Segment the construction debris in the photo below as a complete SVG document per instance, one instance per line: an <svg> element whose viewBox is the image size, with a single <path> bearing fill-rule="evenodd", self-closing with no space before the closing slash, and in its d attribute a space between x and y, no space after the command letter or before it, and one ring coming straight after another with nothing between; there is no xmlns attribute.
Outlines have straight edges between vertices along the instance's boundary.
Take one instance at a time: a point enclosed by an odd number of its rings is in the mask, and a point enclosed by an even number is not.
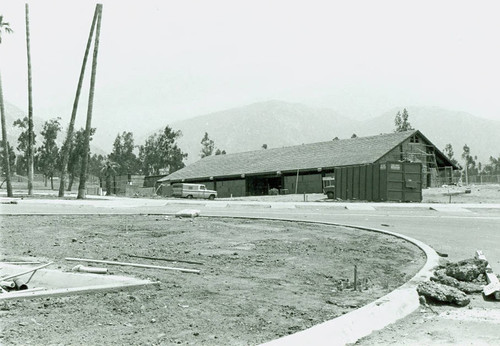
<svg viewBox="0 0 500 346"><path fill-rule="evenodd" d="M417 292L426 298L437 301L455 304L459 306L463 306L468 304L470 300L465 294L479 293L482 292L485 297L494 296L495 299L500 300L500 282L482 252L477 250L474 258L464 260L454 263L449 263L436 269L430 282L421 283L417 288Z"/></svg>
<svg viewBox="0 0 500 346"><path fill-rule="evenodd" d="M457 288L467 294L472 293L480 293L483 289L482 285L470 282L460 281L453 277L446 275L446 269L439 269L434 272L434 277L431 277L431 280L445 285Z"/></svg>
<svg viewBox="0 0 500 346"><path fill-rule="evenodd" d="M184 209L179 211L174 215L179 218L185 217L188 217L192 218L196 217L200 215L200 210L190 209Z"/></svg>
<svg viewBox="0 0 500 346"><path fill-rule="evenodd" d="M418 285L417 290L418 294L431 299L445 303L451 303L460 306L464 306L469 304L470 300L465 293L456 288L449 286L437 283L433 281L426 281L428 282L423 282Z"/></svg>
<svg viewBox="0 0 500 346"><path fill-rule="evenodd" d="M37 270L42 269L54 263L50 262L28 270L23 271L19 273L4 277L0 279L0 293L4 293L12 291L21 291L19 290L28 291L28 284L31 279L35 274ZM21 279L20 276L21 276L32 273L27 280Z"/></svg>
<svg viewBox="0 0 500 346"><path fill-rule="evenodd" d="M475 281L480 274L484 274L488 263L486 260L476 258L472 258L454 263L450 263L446 265L446 275L450 276L458 280L469 282Z"/></svg>
<svg viewBox="0 0 500 346"><path fill-rule="evenodd" d="M73 271L89 273L100 274L105 274L108 272L107 268L85 267L87 266L80 265L78 265L72 268Z"/></svg>
<svg viewBox="0 0 500 346"><path fill-rule="evenodd" d="M200 262L191 261L175 259L172 259L160 257L155 257L143 256L127 254L127 256L137 258L147 259L156 260L166 261L171 262L176 262L183 263L200 265L204 265L204 263Z"/></svg>
<svg viewBox="0 0 500 346"><path fill-rule="evenodd" d="M493 268L488 263L485 269L485 274L488 285L484 286L483 293L485 297L492 296L497 300L500 300L500 282L497 276L493 272ZM480 249L476 253L475 258L482 260L487 262L486 258Z"/></svg>

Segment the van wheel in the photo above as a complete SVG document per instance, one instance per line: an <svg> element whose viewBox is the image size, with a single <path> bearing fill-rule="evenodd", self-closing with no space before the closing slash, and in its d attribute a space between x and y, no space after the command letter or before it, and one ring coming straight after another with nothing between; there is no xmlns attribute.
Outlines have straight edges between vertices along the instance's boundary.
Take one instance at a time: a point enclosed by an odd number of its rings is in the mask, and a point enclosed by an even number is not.
<svg viewBox="0 0 500 346"><path fill-rule="evenodd" d="M210 195L209 198L209 200L214 200L215 199L215 195Z"/></svg>
<svg viewBox="0 0 500 346"><path fill-rule="evenodd" d="M188 199L192 199L194 197L192 195L188 195L187 197Z"/></svg>
<svg viewBox="0 0 500 346"><path fill-rule="evenodd" d="M330 199L334 199L334 193L332 192L327 192L327 198Z"/></svg>

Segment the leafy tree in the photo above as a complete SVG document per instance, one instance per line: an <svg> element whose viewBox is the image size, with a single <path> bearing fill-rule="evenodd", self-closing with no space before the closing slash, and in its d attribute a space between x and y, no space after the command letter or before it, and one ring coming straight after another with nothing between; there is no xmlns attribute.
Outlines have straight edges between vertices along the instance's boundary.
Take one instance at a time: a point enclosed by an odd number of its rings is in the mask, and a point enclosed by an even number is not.
<svg viewBox="0 0 500 346"><path fill-rule="evenodd" d="M459 165L458 161L454 158L454 151L452 145L449 143L448 145L447 143L444 149L444 152L445 154L451 162L457 166L459 166Z"/></svg>
<svg viewBox="0 0 500 346"><path fill-rule="evenodd" d="M267 144L263 144L262 147L262 149L267 149L268 147L268 145Z"/></svg>
<svg viewBox="0 0 500 346"><path fill-rule="evenodd" d="M0 77L0 112L2 135L2 148L4 153L10 153L10 146L7 140L7 134L4 105L2 84L1 81L1 74ZM11 168L10 155L3 155L3 168L5 176L8 197L13 197L12 187L11 180ZM2 42L2 38L4 33L13 33L9 23L3 21L3 17L4 16L0 15L0 45Z"/></svg>
<svg viewBox="0 0 500 346"><path fill-rule="evenodd" d="M104 176L106 185L106 194L107 196L112 194L112 190L111 177L115 176L117 173L117 169L121 166L115 162L113 162L109 160L106 160L101 170L101 176Z"/></svg>
<svg viewBox="0 0 500 346"><path fill-rule="evenodd" d="M358 137L354 132L351 137L352 138L357 138Z"/></svg>
<svg viewBox="0 0 500 346"><path fill-rule="evenodd" d="M89 174L90 174L99 178L99 182L101 183L99 185L102 189L102 176L101 171L103 166L104 167L106 162L106 158L103 155L99 154L94 154L90 156L89 161Z"/></svg>
<svg viewBox="0 0 500 346"><path fill-rule="evenodd" d="M402 132L412 130L414 130L409 121L408 122L409 115L406 109L407 108L404 108L402 114L399 110L397 113L394 121L395 123L396 128L394 132Z"/></svg>
<svg viewBox="0 0 500 346"><path fill-rule="evenodd" d="M69 144L71 149L69 153L68 160L67 171L68 169L69 178L67 191L71 191L74 182L74 178L77 176L81 169L81 163L84 152L85 129L81 128L81 129L75 132L71 141ZM90 139L91 141L94 134L96 129L92 127L90 135L91 135Z"/></svg>
<svg viewBox="0 0 500 346"><path fill-rule="evenodd" d="M496 175L500 175L500 156L497 158L490 156L489 159L489 163L484 166L483 169L483 173L487 174Z"/></svg>
<svg viewBox="0 0 500 346"><path fill-rule="evenodd" d="M14 172L15 171L16 161L16 155L13 147L9 145L9 156L10 172ZM0 157L3 163L4 162L5 162L3 145L1 148L0 146ZM1 181L0 188L3 184L3 183L7 181L7 180L6 176L5 179Z"/></svg>
<svg viewBox="0 0 500 346"><path fill-rule="evenodd" d="M18 119L14 121L13 126L17 126L22 130L18 138L18 144L16 148L21 154L17 156L16 169L17 174L22 175L28 175L28 159L30 147L29 142L29 117L25 117L22 119ZM33 145L35 142L35 134L33 134Z"/></svg>
<svg viewBox="0 0 500 346"><path fill-rule="evenodd" d="M473 175L478 173L477 171L476 164L477 156L473 157L471 153L470 149L466 143L463 148L462 158L464 159L465 163L466 184L468 184L468 177L469 175Z"/></svg>
<svg viewBox="0 0 500 346"><path fill-rule="evenodd" d="M134 141L132 132L123 132L122 135L118 134L114 142L113 146L113 150L109 156L109 160L117 164L116 171L117 175L133 174L137 174L140 169L140 163L137 157L134 152Z"/></svg>
<svg viewBox="0 0 500 346"><path fill-rule="evenodd" d="M225 155L226 153L226 151L224 150L221 151L220 149L217 149L215 153L215 155Z"/></svg>
<svg viewBox="0 0 500 346"><path fill-rule="evenodd" d="M202 147L201 154L201 158L208 157L206 156L210 156L213 154L215 145L214 146L214 141L210 139L207 132L206 131L203 138L201 141Z"/></svg>
<svg viewBox="0 0 500 346"><path fill-rule="evenodd" d="M175 131L167 125L164 130L152 135L146 140L145 144L140 146L139 151L139 158L141 162L143 175L159 175L162 170L171 173L185 166L183 159L187 158L187 154L182 152L176 142L182 135L182 131Z"/></svg>
<svg viewBox="0 0 500 346"><path fill-rule="evenodd" d="M53 178L57 171L59 158L59 150L56 141L59 131L61 131L60 118L57 118L46 121L41 132L43 139L42 146L38 149L38 168L44 175L46 179L50 178L51 184L51 189L54 189L53 182Z"/></svg>

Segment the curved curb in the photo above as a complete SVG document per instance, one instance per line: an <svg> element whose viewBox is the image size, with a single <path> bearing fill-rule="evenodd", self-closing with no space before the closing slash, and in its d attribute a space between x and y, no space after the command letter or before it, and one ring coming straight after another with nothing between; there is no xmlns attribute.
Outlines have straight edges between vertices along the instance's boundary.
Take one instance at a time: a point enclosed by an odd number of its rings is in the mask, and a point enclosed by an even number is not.
<svg viewBox="0 0 500 346"><path fill-rule="evenodd" d="M380 330L415 311L420 305L416 288L419 283L428 280L432 275L432 271L439 263L439 256L430 246L416 239L393 232L361 226L299 219L292 219L261 217L237 217L229 216L229 218L239 218L312 223L352 228L362 230L382 233L406 240L420 248L426 255L427 261L417 274L406 283L384 296L365 306L341 316L296 333L262 344L267 346L290 345L342 345L353 343L377 330Z"/></svg>

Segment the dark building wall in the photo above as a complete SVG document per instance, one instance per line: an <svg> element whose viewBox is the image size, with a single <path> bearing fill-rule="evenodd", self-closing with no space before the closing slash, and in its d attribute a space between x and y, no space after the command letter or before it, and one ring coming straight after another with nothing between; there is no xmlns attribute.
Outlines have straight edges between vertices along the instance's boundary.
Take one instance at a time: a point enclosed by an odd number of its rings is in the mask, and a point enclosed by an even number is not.
<svg viewBox="0 0 500 346"><path fill-rule="evenodd" d="M206 188L210 190L215 190L215 185L214 181L199 181L201 182L196 182L196 184L201 184L205 185Z"/></svg>
<svg viewBox="0 0 500 346"><path fill-rule="evenodd" d="M144 182L143 187L154 187L158 184L155 183L160 179L166 176L167 175L156 175L154 176L147 176L144 178Z"/></svg>
<svg viewBox="0 0 500 346"><path fill-rule="evenodd" d="M392 150L377 161L377 163L381 163L391 161L396 161L407 160L411 162L422 163L422 183L424 188L426 187L439 186L441 179L439 171L433 158L434 148L432 145L428 144L421 138L416 136L415 138L409 138L400 145Z"/></svg>
<svg viewBox="0 0 500 346"><path fill-rule="evenodd" d="M322 173L313 174L309 174L301 175L299 171L297 194L298 193L323 193L322 180ZM297 179L297 175L291 176L284 176L284 188L288 190L288 193L294 194L296 189Z"/></svg>
<svg viewBox="0 0 500 346"><path fill-rule="evenodd" d="M233 180L223 180L215 182L215 189L219 198L224 198L234 196L232 197L242 196L246 196L246 184L245 179L237 179Z"/></svg>
<svg viewBox="0 0 500 346"><path fill-rule="evenodd" d="M344 200L392 201L419 202L422 200L421 190L422 186L421 181L421 164L417 163L401 162L386 162L379 164L375 164L344 167L337 168L335 172L335 197Z"/></svg>

